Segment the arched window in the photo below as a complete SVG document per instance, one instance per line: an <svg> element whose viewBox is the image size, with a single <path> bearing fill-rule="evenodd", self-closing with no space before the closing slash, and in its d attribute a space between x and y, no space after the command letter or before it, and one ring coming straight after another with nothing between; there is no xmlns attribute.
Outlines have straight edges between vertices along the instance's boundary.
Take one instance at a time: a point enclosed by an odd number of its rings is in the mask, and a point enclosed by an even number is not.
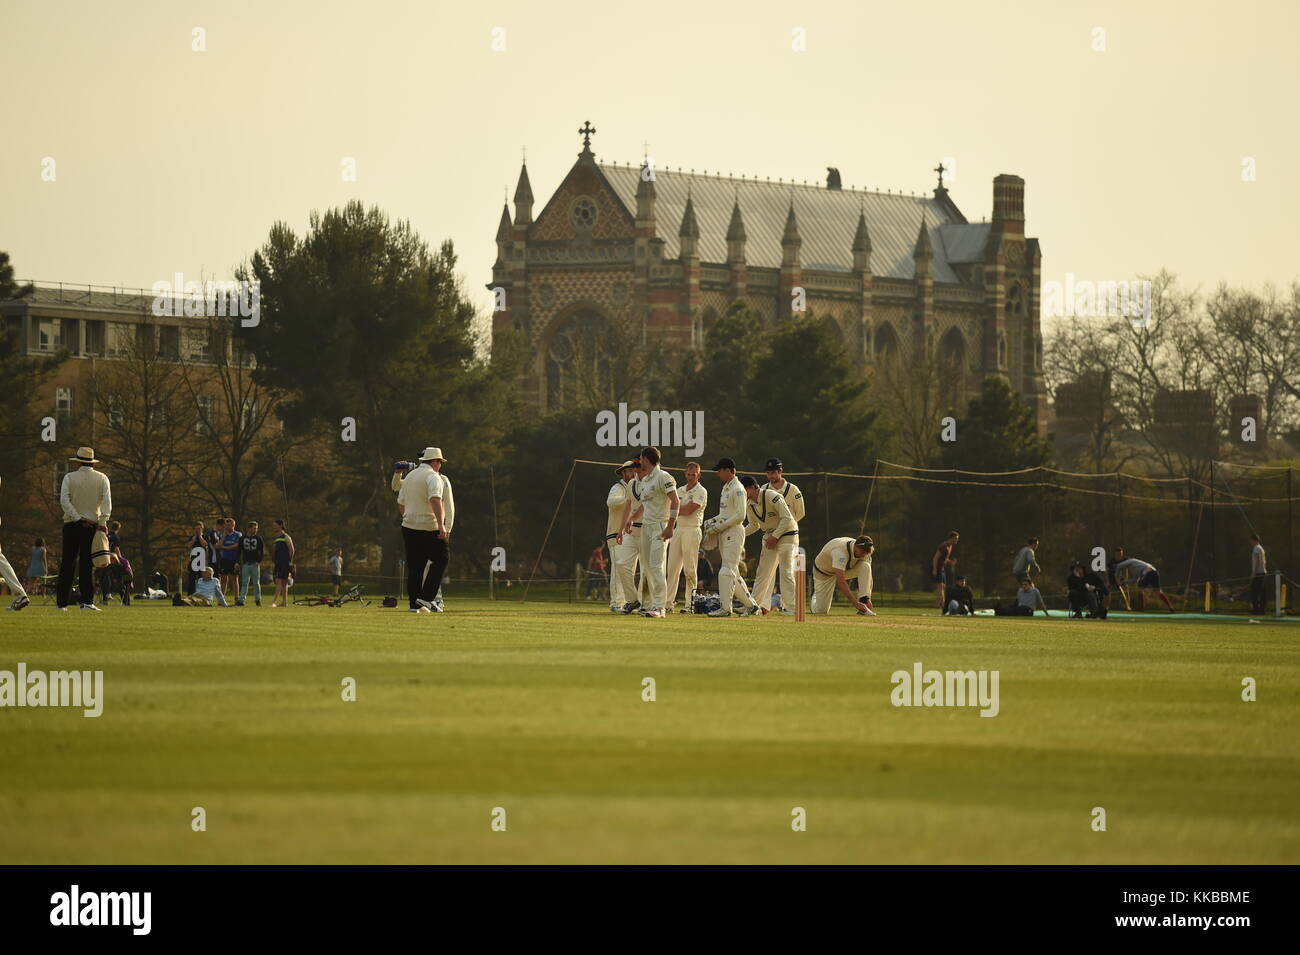
<svg viewBox="0 0 1300 955"><path fill-rule="evenodd" d="M581 310L560 321L552 333L545 350L546 410L555 410L573 406L581 402L596 403L607 402L613 398L613 364L606 344L610 326L602 314L593 310Z"/></svg>
<svg viewBox="0 0 1300 955"><path fill-rule="evenodd" d="M832 315L825 315L822 320L823 327L830 335L833 338L842 345L843 343L843 331L838 321Z"/></svg>
<svg viewBox="0 0 1300 955"><path fill-rule="evenodd" d="M956 407L965 391L965 382L967 363L967 345L965 337L959 328L953 326L941 339L938 350L940 394L943 404L950 408Z"/></svg>
<svg viewBox="0 0 1300 955"><path fill-rule="evenodd" d="M696 315L693 325L693 346L699 349L703 349L707 341L707 336L717 318L717 310L711 306Z"/></svg>
<svg viewBox="0 0 1300 955"><path fill-rule="evenodd" d="M1012 282L1008 288L1004 309L1006 314L1010 316L1024 316L1024 309L1023 292L1020 284L1016 282Z"/></svg>
<svg viewBox="0 0 1300 955"><path fill-rule="evenodd" d="M875 354L877 362L883 362L896 360L900 352L898 335L889 322L885 322L877 330L875 334Z"/></svg>

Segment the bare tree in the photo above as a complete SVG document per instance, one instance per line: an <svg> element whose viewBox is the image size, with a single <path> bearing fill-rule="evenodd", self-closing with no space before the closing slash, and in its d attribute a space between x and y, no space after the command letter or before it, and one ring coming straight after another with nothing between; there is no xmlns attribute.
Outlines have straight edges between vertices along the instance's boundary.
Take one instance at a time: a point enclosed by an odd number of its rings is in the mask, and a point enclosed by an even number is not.
<svg viewBox="0 0 1300 955"><path fill-rule="evenodd" d="M180 463L195 493L208 501L216 511L245 517L256 485L274 479L282 446L276 454L260 453L276 425L275 408L285 396L281 390L256 380L254 356L245 348L240 329L232 328L237 319L210 316L204 325L189 330L190 336L201 335L206 339L198 349L182 348L179 353L179 368L184 388L195 414L196 429L203 452Z"/></svg>
<svg viewBox="0 0 1300 955"><path fill-rule="evenodd" d="M164 569L163 559L174 551L178 532L187 517L186 499L191 490L182 463L186 456L197 453L193 445L194 424L187 390L178 365L159 354L158 326L149 321L137 325L135 337L120 360L102 363L96 382L93 412L103 424L105 438L99 451L113 482L114 514L128 529L128 542L133 542L140 559L136 572Z"/></svg>

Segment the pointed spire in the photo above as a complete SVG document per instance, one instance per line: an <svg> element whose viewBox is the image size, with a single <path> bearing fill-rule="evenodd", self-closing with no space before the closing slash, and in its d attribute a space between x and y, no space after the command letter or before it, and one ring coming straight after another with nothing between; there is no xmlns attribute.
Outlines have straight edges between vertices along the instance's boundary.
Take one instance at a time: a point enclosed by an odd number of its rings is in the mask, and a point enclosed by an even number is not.
<svg viewBox="0 0 1300 955"><path fill-rule="evenodd" d="M515 208L515 225L529 225L532 220L532 207L534 199L525 161L522 165L517 187L514 196Z"/></svg>
<svg viewBox="0 0 1300 955"><path fill-rule="evenodd" d="M865 218L865 212L863 209L860 214L851 250L856 253L871 251L871 247L867 224Z"/></svg>
<svg viewBox="0 0 1300 955"><path fill-rule="evenodd" d="M733 210L726 236L727 242L745 242L746 238L741 211L739 206L738 198L734 201Z"/></svg>
<svg viewBox="0 0 1300 955"><path fill-rule="evenodd" d="M928 231L923 217L919 229L918 238L914 250L914 257L919 258L923 256L928 257L932 256L932 249L928 235Z"/></svg>
<svg viewBox="0 0 1300 955"><path fill-rule="evenodd" d="M796 216L792 199L791 201L782 239L782 245L793 244L800 244L801 240L798 229Z"/></svg>
<svg viewBox="0 0 1300 955"><path fill-rule="evenodd" d="M649 167L648 161L641 164L635 196L638 200L647 198L652 200L656 198L656 193L653 167Z"/></svg>
<svg viewBox="0 0 1300 955"><path fill-rule="evenodd" d="M510 240L511 232L511 219L508 204L503 203L503 208L496 238L496 242L504 242Z"/></svg>
<svg viewBox="0 0 1300 955"><path fill-rule="evenodd" d="M688 197L679 231L679 237L686 237L698 239L700 233L696 219L692 199L688 193Z"/></svg>

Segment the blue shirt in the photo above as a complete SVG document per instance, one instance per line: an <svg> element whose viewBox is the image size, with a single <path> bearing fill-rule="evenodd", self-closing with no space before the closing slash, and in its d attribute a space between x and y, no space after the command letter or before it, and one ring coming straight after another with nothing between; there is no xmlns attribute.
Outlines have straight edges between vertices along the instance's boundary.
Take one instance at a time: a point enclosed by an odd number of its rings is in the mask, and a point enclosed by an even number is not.
<svg viewBox="0 0 1300 955"><path fill-rule="evenodd" d="M227 563L232 563L238 561L239 557L239 545L243 537L242 533L236 531L225 535L222 541L223 548L220 552L220 561ZM234 549L224 549L232 547L233 545Z"/></svg>
<svg viewBox="0 0 1300 955"><path fill-rule="evenodd" d="M200 578L196 581L195 594L206 598L210 601L216 601L223 607L228 606L218 580L214 577L210 579Z"/></svg>

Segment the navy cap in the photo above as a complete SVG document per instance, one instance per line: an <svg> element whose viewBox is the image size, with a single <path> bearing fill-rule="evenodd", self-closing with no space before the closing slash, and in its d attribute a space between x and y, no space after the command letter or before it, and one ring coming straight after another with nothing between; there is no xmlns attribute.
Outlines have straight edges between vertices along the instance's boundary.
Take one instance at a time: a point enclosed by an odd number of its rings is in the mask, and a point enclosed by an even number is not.
<svg viewBox="0 0 1300 955"><path fill-rule="evenodd" d="M768 459L765 466L765 471L770 471L778 469L783 469L783 464L780 459L776 457Z"/></svg>
<svg viewBox="0 0 1300 955"><path fill-rule="evenodd" d="M752 475L744 475L739 478L740 485L747 487L757 487L757 481Z"/></svg>
<svg viewBox="0 0 1300 955"><path fill-rule="evenodd" d="M723 456L713 468L715 472L724 468L734 470L736 469L736 464L733 459Z"/></svg>

